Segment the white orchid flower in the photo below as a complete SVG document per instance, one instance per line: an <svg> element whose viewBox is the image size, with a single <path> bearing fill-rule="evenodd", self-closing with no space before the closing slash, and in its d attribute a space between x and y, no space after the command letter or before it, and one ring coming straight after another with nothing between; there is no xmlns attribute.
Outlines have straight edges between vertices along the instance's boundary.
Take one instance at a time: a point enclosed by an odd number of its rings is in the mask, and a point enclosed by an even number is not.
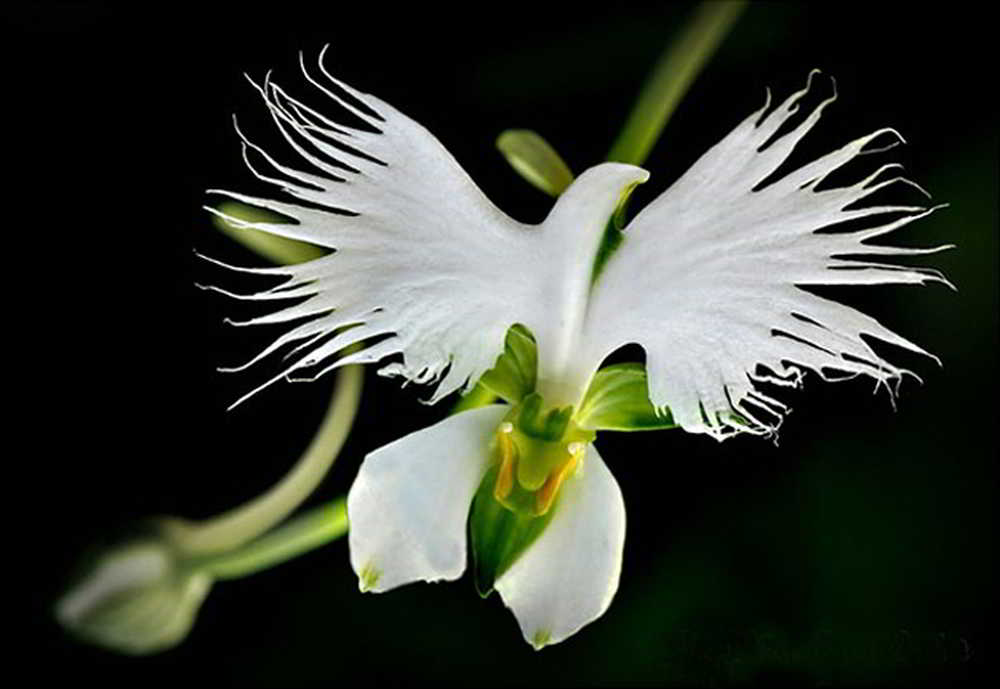
<svg viewBox="0 0 1000 689"><path fill-rule="evenodd" d="M832 95L795 123L790 121L815 78L772 110L769 102L746 118L622 229L615 248L604 239L611 217L648 171L632 165L604 162L573 180L540 225L519 224L493 205L434 136L390 105L332 78L320 57L317 77L302 62L303 75L323 96L364 124L351 127L289 95L269 79L255 85L280 133L310 170L285 166L239 132L247 165L256 177L304 203L278 201L215 189L226 197L287 216L295 223L246 222L213 209L230 223L329 248L333 253L299 265L235 269L285 281L242 299L300 301L242 324L299 322L245 366L294 343L292 363L254 392L282 378L301 379L303 369L319 369L309 379L350 363L370 363L400 355L379 372L419 383L437 383L431 403L482 381L510 402L461 413L368 454L348 497L351 561L364 590L383 591L414 581L453 580L464 572L469 511L481 590L496 589L535 647L562 640L605 612L617 588L625 533L625 508L618 485L592 443L597 431L674 426L722 439L736 433L774 434L788 408L765 389L766 385L798 386L807 370L827 379L867 375L891 391L906 371L887 362L864 340L869 337L929 356L924 350L855 309L805 291L801 286L946 282L935 270L888 264L878 258L938 252L868 243L936 210L920 206L858 205L870 195L902 179L889 164L852 186L818 190L819 182L884 138L902 139L893 129L879 130L779 177L771 177L834 99ZM632 342L645 349L647 363L598 369L609 354ZM821 233L834 224L870 217L878 222L866 229ZM337 359L352 344L362 348Z"/></svg>

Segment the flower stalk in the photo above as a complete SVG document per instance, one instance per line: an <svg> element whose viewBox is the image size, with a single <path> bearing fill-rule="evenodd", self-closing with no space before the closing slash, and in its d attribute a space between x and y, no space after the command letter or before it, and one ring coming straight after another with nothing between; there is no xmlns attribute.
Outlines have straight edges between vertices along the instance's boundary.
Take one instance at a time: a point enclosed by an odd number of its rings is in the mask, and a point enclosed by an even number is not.
<svg viewBox="0 0 1000 689"><path fill-rule="evenodd" d="M697 9L692 19L672 42L654 67L621 132L607 155L607 160L641 165L646 159L669 119L693 82L747 6L746 0L728 0L719 2L704 2Z"/></svg>
<svg viewBox="0 0 1000 689"><path fill-rule="evenodd" d="M246 544L283 520L311 494L333 464L350 430L356 415L363 384L363 371L361 366L346 366L339 373L337 383L329 408L317 432L309 446L289 473L269 491L243 505L211 519L198 523L173 521L168 528L172 538L185 552L193 554L207 554L228 551Z"/></svg>
<svg viewBox="0 0 1000 689"><path fill-rule="evenodd" d="M201 565L203 570L220 580L235 579L250 575L282 563L333 541L347 533L348 525L346 507L346 499L342 496L308 510L239 549L209 557Z"/></svg>

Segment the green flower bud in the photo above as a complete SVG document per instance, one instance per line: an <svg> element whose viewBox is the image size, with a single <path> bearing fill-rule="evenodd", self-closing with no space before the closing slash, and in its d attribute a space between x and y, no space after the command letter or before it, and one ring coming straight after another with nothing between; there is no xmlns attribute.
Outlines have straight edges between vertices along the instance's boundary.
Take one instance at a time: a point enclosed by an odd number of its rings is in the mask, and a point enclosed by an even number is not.
<svg viewBox="0 0 1000 689"><path fill-rule="evenodd" d="M190 630L202 602L211 588L213 578L202 569L194 567L180 556L178 549L166 538L155 534L132 538L99 553L82 575L57 603L55 609L56 618L67 631L85 641L122 653L141 655L165 650L181 642Z"/></svg>
<svg viewBox="0 0 1000 689"><path fill-rule="evenodd" d="M527 181L540 190L552 196L559 196L573 181L574 177L568 166L551 145L536 132L528 130L505 130L496 141L496 146L514 169Z"/></svg>

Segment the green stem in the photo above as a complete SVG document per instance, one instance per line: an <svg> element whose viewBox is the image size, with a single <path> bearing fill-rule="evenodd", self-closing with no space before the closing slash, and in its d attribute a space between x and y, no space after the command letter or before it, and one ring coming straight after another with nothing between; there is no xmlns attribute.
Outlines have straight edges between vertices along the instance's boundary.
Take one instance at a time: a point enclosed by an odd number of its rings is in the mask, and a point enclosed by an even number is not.
<svg viewBox="0 0 1000 689"><path fill-rule="evenodd" d="M219 580L240 578L282 563L328 543L344 535L348 529L345 497L340 497L330 502L322 504L309 510L263 536L238 549L207 558L198 566Z"/></svg>
<svg viewBox="0 0 1000 689"><path fill-rule="evenodd" d="M317 486L335 460L351 428L358 408L363 382L363 371L360 365L350 365L341 369L330 406L318 430L309 446L292 469L278 484L262 495L241 506L206 521L182 527L174 526L172 536L181 549L193 555L215 553L241 547L287 517Z"/></svg>
<svg viewBox="0 0 1000 689"><path fill-rule="evenodd" d="M746 6L745 0L719 2L704 2L697 9L694 17L680 35L674 40L655 66L621 132L607 156L607 160L642 165L668 120L694 80Z"/></svg>
<svg viewBox="0 0 1000 689"><path fill-rule="evenodd" d="M191 566L206 571L219 580L240 578L282 563L304 553L327 544L346 534L348 530L345 495L307 511L281 526L239 548L211 555L193 558ZM495 395L483 386L478 385L457 402L450 412L451 415L490 404L496 399ZM335 414L333 405L330 414Z"/></svg>

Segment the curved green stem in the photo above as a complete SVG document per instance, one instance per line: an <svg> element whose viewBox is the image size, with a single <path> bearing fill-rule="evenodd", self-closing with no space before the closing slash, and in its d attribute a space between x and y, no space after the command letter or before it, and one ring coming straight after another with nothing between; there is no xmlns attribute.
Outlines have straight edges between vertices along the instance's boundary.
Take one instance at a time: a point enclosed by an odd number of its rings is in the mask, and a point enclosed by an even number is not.
<svg viewBox="0 0 1000 689"><path fill-rule="evenodd" d="M247 576L284 562L333 541L347 533L348 525L345 495L334 500L311 509L241 547L192 559L190 566L203 571L220 580L233 579ZM448 414L452 415L489 404L496 399L495 395L483 386L477 385L473 390L461 397ZM335 415L334 404L327 416Z"/></svg>
<svg viewBox="0 0 1000 689"><path fill-rule="evenodd" d="M200 567L215 578L222 580L240 578L279 564L326 544L344 535L348 528L345 496L309 510L241 548L210 557L201 563Z"/></svg>
<svg viewBox="0 0 1000 689"><path fill-rule="evenodd" d="M718 2L705 2L700 5L690 23L671 43L654 68L627 120L625 126L607 156L607 160L642 165L669 118L704 65L713 54L747 4L744 0Z"/></svg>
<svg viewBox="0 0 1000 689"><path fill-rule="evenodd" d="M293 468L282 480L267 492L243 505L206 521L175 530L173 535L178 545L186 552L192 554L207 554L233 549L247 543L287 517L317 486L333 463L343 444L353 423L359 403L363 382L363 371L360 365L350 365L341 369L331 403L322 423L309 446Z"/></svg>

